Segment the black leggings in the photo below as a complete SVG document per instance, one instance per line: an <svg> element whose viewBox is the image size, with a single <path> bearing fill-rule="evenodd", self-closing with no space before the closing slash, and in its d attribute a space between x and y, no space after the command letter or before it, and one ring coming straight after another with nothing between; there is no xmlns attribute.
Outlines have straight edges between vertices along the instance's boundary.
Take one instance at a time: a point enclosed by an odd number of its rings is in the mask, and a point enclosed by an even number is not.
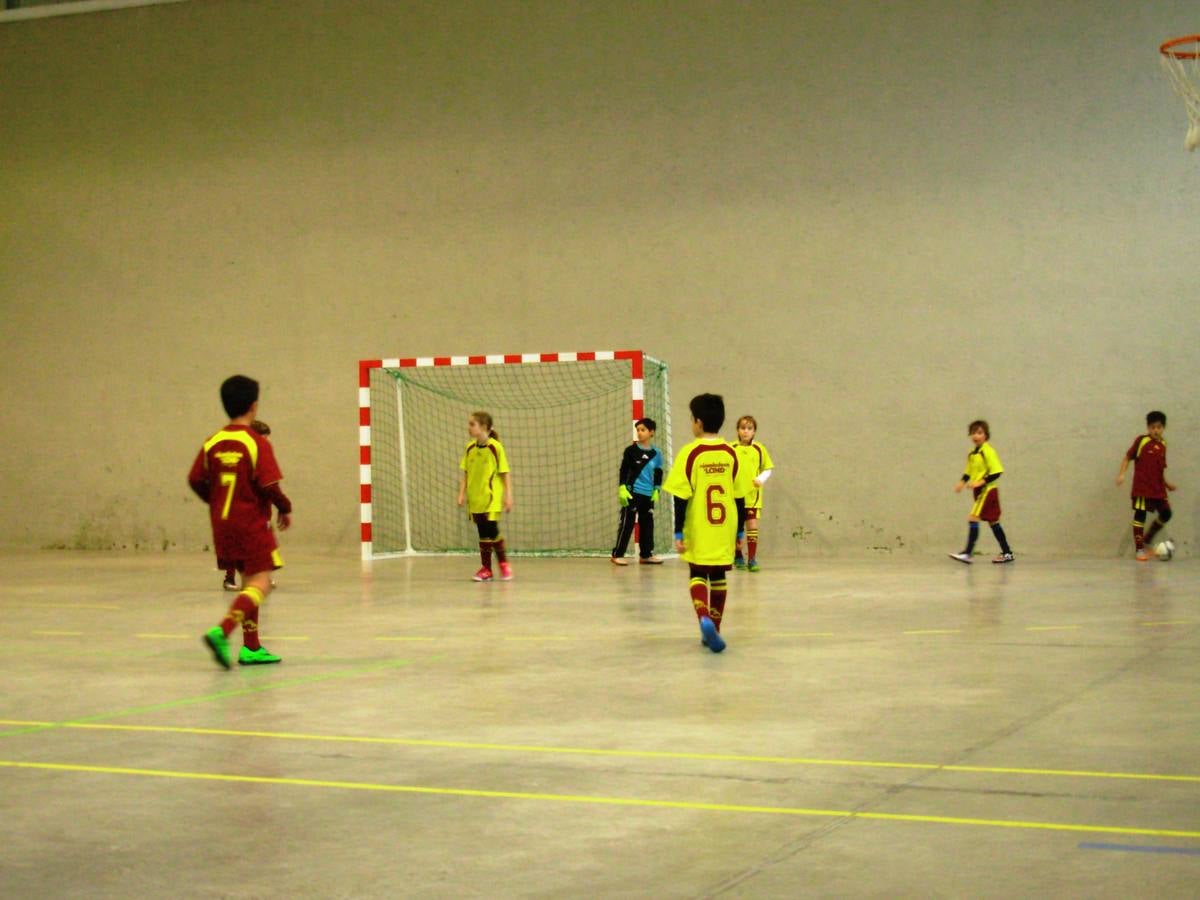
<svg viewBox="0 0 1200 900"><path fill-rule="evenodd" d="M473 514L472 517L477 527L478 533L480 540L493 541L497 539L499 535L499 524L498 520L490 519L486 513Z"/></svg>
<svg viewBox="0 0 1200 900"><path fill-rule="evenodd" d="M624 556L634 529L635 521L640 525L639 536L640 558L647 559L653 555L654 545L654 520L653 513L654 505L650 496L633 494L628 505L621 509L617 539L611 555L616 559Z"/></svg>

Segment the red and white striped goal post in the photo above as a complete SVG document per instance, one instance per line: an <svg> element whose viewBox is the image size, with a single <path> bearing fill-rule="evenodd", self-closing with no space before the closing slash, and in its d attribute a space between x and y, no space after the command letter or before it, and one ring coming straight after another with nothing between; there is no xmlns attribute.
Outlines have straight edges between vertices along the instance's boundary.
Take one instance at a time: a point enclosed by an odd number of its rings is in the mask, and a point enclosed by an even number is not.
<svg viewBox="0 0 1200 900"><path fill-rule="evenodd" d="M525 365L549 364L571 362L628 361L631 367L631 431L636 421L644 417L644 379L645 353L639 350L597 351L391 358L360 360L358 364L360 505L360 522L362 557L364 561L372 560L372 483L370 374L373 369Z"/></svg>

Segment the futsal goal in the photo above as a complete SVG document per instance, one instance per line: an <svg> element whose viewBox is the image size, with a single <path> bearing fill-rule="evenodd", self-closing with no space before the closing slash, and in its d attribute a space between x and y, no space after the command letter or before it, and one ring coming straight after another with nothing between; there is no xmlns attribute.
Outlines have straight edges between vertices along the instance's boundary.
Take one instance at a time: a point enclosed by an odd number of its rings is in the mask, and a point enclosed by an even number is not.
<svg viewBox="0 0 1200 900"><path fill-rule="evenodd" d="M623 450L634 437L633 422L647 416L658 423L655 441L667 467L671 458L668 372L666 364L635 350L612 351L377 359L359 361L360 497L362 559L422 553L474 553L478 546L477 532L463 508L456 506L460 461L469 440L467 420L474 411L490 412L512 469L514 510L502 517L502 534L514 555L598 555L611 553L618 522L618 476ZM659 553L671 551L670 498L659 500L655 540Z"/></svg>

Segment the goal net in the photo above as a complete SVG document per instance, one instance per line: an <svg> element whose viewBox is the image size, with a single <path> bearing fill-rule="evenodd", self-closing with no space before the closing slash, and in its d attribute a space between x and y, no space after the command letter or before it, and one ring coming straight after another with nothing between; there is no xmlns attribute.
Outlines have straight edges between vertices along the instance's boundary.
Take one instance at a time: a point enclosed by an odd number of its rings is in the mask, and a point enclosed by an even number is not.
<svg viewBox="0 0 1200 900"><path fill-rule="evenodd" d="M463 508L456 506L460 461L469 440L467 420L474 411L489 411L512 470L514 510L502 517L501 530L511 554L522 555L594 555L611 553L618 525L618 476L622 453L633 437L633 422L645 416L657 421L656 441L666 469L671 459L667 365L638 351L598 351L594 352L368 360L359 362L361 530L363 560L400 554L474 552L478 549L477 531ZM673 544L669 496L656 506L655 549L667 553Z"/></svg>

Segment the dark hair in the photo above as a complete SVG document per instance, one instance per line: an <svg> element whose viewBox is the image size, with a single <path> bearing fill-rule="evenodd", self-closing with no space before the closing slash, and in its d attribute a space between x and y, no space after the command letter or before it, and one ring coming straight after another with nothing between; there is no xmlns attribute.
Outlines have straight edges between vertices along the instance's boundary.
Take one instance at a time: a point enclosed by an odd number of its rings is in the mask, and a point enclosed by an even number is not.
<svg viewBox="0 0 1200 900"><path fill-rule="evenodd" d="M968 427L968 436L977 429L982 428L986 438L990 439L990 429L986 420L974 420Z"/></svg>
<svg viewBox="0 0 1200 900"><path fill-rule="evenodd" d="M235 375L225 380L221 385L220 392L222 403L227 414L232 419L239 418L247 413L259 397L259 383L253 379L243 375Z"/></svg>
<svg viewBox="0 0 1200 900"><path fill-rule="evenodd" d="M634 426L643 426L648 430L655 433L657 429L655 421L650 418L646 417L637 420Z"/></svg>
<svg viewBox="0 0 1200 900"><path fill-rule="evenodd" d="M1146 417L1146 423L1148 426L1152 424L1162 424L1165 428L1167 419L1165 413L1156 410L1148 413Z"/></svg>
<svg viewBox="0 0 1200 900"><path fill-rule="evenodd" d="M493 439L499 439L499 434L493 428L493 419L489 412L482 411L471 412L470 418L474 420L479 424L488 429L489 437Z"/></svg>
<svg viewBox="0 0 1200 900"><path fill-rule="evenodd" d="M689 404L689 409L693 418L700 422L705 432L711 434L717 433L724 424L725 412L723 397L717 394L705 393L693 397Z"/></svg>

